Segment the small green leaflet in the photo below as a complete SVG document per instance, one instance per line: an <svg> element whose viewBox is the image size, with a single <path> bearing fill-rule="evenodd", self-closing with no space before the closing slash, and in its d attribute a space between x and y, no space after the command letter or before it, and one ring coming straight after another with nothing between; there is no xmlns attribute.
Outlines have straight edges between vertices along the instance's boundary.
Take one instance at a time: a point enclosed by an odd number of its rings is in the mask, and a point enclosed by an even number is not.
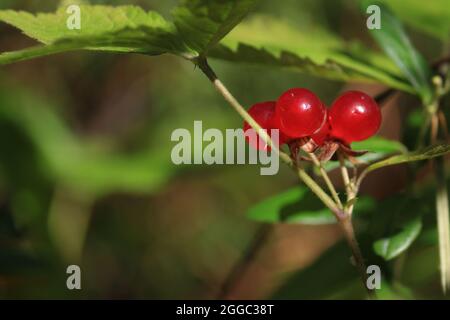
<svg viewBox="0 0 450 320"><path fill-rule="evenodd" d="M420 217L416 217L408 222L402 226L400 231L397 233L388 237L383 238L376 241L373 246L376 253L381 256L386 260L390 260L396 257L406 250L418 236L422 228L422 222Z"/></svg>
<svg viewBox="0 0 450 320"><path fill-rule="evenodd" d="M381 161L372 164L366 168L367 173L386 166L395 165L403 163L425 160L433 158L444 155L450 152L450 144L439 144L428 147L424 149L409 153L393 156Z"/></svg>
<svg viewBox="0 0 450 320"><path fill-rule="evenodd" d="M268 198L250 208L246 215L251 219L262 222L275 223L294 223L311 225L332 224L336 222L336 218L332 214L309 189L303 186L298 186ZM371 198L363 197L358 200L356 207L356 214L369 211L374 204Z"/></svg>

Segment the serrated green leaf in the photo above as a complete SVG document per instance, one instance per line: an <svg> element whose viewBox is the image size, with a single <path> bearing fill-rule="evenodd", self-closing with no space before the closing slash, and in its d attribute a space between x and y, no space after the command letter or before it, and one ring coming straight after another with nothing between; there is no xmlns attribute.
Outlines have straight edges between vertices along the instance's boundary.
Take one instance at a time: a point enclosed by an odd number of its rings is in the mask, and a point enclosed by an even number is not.
<svg viewBox="0 0 450 320"><path fill-rule="evenodd" d="M100 35L111 34L128 28L133 29L140 27L145 27L153 29L156 31L161 30L164 35L174 31L173 25L167 21L160 15L153 11L146 12L138 6L123 6L113 7L101 5L80 5L81 17L81 28L72 30L67 27L68 14L65 7L61 7L54 13L39 13L35 15L22 11L6 10L0 11L0 20L13 26L21 30L26 35L44 44L50 44L62 39L70 39L95 37Z"/></svg>
<svg viewBox="0 0 450 320"><path fill-rule="evenodd" d="M248 218L258 221L273 223L287 223L312 225L329 224L335 223L336 220L332 213L326 208L308 188L302 186L298 186L264 200L250 208L247 213ZM364 197L357 202L356 209L357 214L362 212L369 211L373 204L372 198Z"/></svg>
<svg viewBox="0 0 450 320"><path fill-rule="evenodd" d="M0 64L4 64L27 58L78 49L120 52L136 52L154 55L168 52L182 54L187 50L177 38L176 30L173 24L167 21L157 13L152 11L146 12L137 6L126 6L112 7L100 5L93 6L87 5L80 5L81 15L81 30L67 28L67 20L69 16L63 6L54 13L42 13L34 15L27 12L8 10L0 11L0 20L19 29L28 36L46 45L45 47L29 49L0 55Z"/></svg>
<svg viewBox="0 0 450 320"><path fill-rule="evenodd" d="M149 55L157 55L165 53L177 54L185 58L194 58L199 55L203 54L218 42L244 17L258 0L208 0L196 0L194 1L185 1L174 10L174 23L165 19L159 14L153 11L147 12L136 6L121 6L115 7L99 5L80 5L81 17L81 30L72 30L67 27L68 14L65 6L60 7L55 13L42 13L34 15L23 11L4 10L0 11L0 20L22 30L22 33L48 46L40 48L34 48L0 55L0 65L31 58L61 52L73 50L86 50L141 53Z"/></svg>
<svg viewBox="0 0 450 320"><path fill-rule="evenodd" d="M431 146L419 151L393 156L381 161L372 164L366 168L367 173L383 167L404 163L425 160L434 158L440 156L444 155L450 152L450 145L446 144L439 144L437 145Z"/></svg>
<svg viewBox="0 0 450 320"><path fill-rule="evenodd" d="M176 7L173 11L174 22L178 30L180 36L189 48L198 54L205 55L209 49L214 46L243 19L246 14L252 9L259 0L236 0L220 1L190 0L183 0L180 6Z"/></svg>
<svg viewBox="0 0 450 320"><path fill-rule="evenodd" d="M212 57L229 61L285 68L325 78L346 81L380 82L405 91L414 92L414 90L402 76L400 70L387 58L370 50L355 42L348 43L326 30L316 26L310 30L298 30L290 25L271 17L259 15L246 22L240 24L222 41L221 45L211 50L210 55Z"/></svg>
<svg viewBox="0 0 450 320"><path fill-rule="evenodd" d="M396 257L406 250L413 242L417 238L420 233L422 226L422 222L420 217L416 217L408 221L402 225L400 231L387 237L378 240L374 243L373 247L375 252L386 260L390 260Z"/></svg>
<svg viewBox="0 0 450 320"><path fill-rule="evenodd" d="M427 63L420 53L416 50L412 44L401 23L386 6L379 4L381 11L381 29L370 29L370 33L385 52L394 62L398 66L425 103L429 103L432 99L431 76L431 71ZM363 5L364 13L367 5ZM363 2L368 4L368 1Z"/></svg>

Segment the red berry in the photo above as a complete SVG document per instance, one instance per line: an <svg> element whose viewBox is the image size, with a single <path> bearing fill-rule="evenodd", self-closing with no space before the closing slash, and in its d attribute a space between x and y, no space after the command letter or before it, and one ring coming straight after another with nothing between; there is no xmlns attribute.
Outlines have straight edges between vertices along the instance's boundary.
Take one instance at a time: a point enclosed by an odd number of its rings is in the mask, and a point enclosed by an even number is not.
<svg viewBox="0 0 450 320"><path fill-rule="evenodd" d="M323 144L326 140L330 139L331 129L331 127L328 118L328 113L327 111L326 119L325 123L322 126L318 131L311 136L311 139L319 146L323 145Z"/></svg>
<svg viewBox="0 0 450 320"><path fill-rule="evenodd" d="M326 111L320 99L313 93L307 89L299 88L292 88L283 93L279 98L276 105L276 112L280 122L280 130L287 135L294 138L309 136L319 130L324 123Z"/></svg>
<svg viewBox="0 0 450 320"><path fill-rule="evenodd" d="M269 136L271 136L271 129L279 129L277 120L275 116L275 101L268 101L255 104L247 111L253 118L261 127L262 129L266 129ZM245 121L243 129L246 134L246 139L252 147L261 150L271 149L264 141L261 137L256 138L253 128ZM285 143L288 138L279 131L279 141L273 141L278 145ZM246 131L250 130L250 132Z"/></svg>
<svg viewBox="0 0 450 320"><path fill-rule="evenodd" d="M348 91L343 94L334 101L329 112L329 119L332 130L332 136L348 143L365 140L375 134L378 130L381 124L381 111L377 104L371 97L364 93L359 91Z"/></svg>

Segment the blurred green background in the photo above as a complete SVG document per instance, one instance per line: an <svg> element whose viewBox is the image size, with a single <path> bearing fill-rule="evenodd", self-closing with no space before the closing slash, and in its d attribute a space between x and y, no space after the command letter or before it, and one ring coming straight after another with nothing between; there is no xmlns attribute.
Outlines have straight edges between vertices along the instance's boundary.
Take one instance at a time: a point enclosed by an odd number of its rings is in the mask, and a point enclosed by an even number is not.
<svg viewBox="0 0 450 320"><path fill-rule="evenodd" d="M241 128L242 121L214 90L206 78L188 62L170 55L153 57L82 52L63 54L15 64L0 68L0 298L123 298L192 299L217 297L224 280L250 244L261 225L246 219L245 212L252 204L297 184L297 178L284 166L277 176L260 176L258 167L249 165L203 166L174 166L170 159L171 148L170 133L177 128L193 129L193 120L202 120L204 128ZM356 273L348 262L349 252L340 242L341 234L335 226L279 225L273 227L264 246L230 290L228 298L355 298L362 296ZM356 87L374 94L383 90L381 86L362 84L345 84L263 66L239 65L213 60L211 64L236 97L247 106L258 101L273 100L289 87L307 87L315 92L328 104L347 86ZM317 25L324 26L343 38L357 38L373 46L365 33L356 26L365 23L353 1L287 0L280 2L264 0L255 11L285 20L298 29ZM441 298L435 233L430 232L401 260L409 264L401 276L403 282L413 289L404 289L400 284L395 294L386 288L384 298ZM364 192L378 198L386 198L404 189L405 167L384 169L369 178ZM403 96L403 108L384 108L385 121L381 133L390 138L401 138L401 125L412 102ZM14 29L3 24L0 28L0 51L14 50L35 44ZM2 0L0 7L32 11L53 11L58 3L54 0L34 1ZM442 43L425 33L413 31L413 41L430 60L439 56ZM176 0L108 1L92 1L90 3L119 4L134 4L168 15ZM66 287L66 267L71 264L80 264L82 272L82 291L69 291ZM433 198L421 202L433 214ZM393 175L401 177L385 186L386 178Z"/></svg>

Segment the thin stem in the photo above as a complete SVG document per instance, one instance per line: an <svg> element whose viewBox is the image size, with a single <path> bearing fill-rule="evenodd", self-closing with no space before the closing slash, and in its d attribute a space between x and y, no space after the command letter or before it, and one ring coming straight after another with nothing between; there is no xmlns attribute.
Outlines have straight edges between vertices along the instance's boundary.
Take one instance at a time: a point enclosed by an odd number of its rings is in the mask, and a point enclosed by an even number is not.
<svg viewBox="0 0 450 320"><path fill-rule="evenodd" d="M444 157L429 160L433 167L436 181L436 196L435 198L439 245L440 277L443 292L445 295L450 286L450 234L449 205L447 185L446 181L445 162ZM448 86L448 70L444 70L445 77L436 76L432 79L436 87L436 92L435 99L430 106L425 107L431 112L431 121L430 140L431 144L435 144L439 137L439 125L443 126L441 130L446 140L448 136L447 125L444 114L439 110L441 97L445 95L450 89ZM447 65L442 69L448 69Z"/></svg>
<svg viewBox="0 0 450 320"><path fill-rule="evenodd" d="M449 133L448 128L447 121L443 112L441 111L443 110L439 110L438 114L439 120L439 125L442 131L446 142L448 142L449 138Z"/></svg>
<svg viewBox="0 0 450 320"><path fill-rule="evenodd" d="M297 168L297 173L299 177L312 191L331 211L336 217L338 221L342 219L344 215L344 213L330 197L327 193L325 193L321 187L309 176L302 167Z"/></svg>
<svg viewBox="0 0 450 320"><path fill-rule="evenodd" d="M367 281L366 266L358 243L356 237L352 223L351 216L351 211L344 211L337 207L336 205L331 199L302 168L298 168L298 174L300 178L324 203L332 212L335 216L339 225L343 232L347 242L351 250L354 261L362 280L363 285L368 292L370 298L375 298L375 292L367 288Z"/></svg>
<svg viewBox="0 0 450 320"><path fill-rule="evenodd" d="M339 160L341 173L345 187L347 196L347 204L348 206L347 211L349 215L352 215L354 206L354 199L356 196L356 187L352 185L352 183L349 176L348 170L345 164L345 160L342 154L343 153L338 152L338 156Z"/></svg>
<svg viewBox="0 0 450 320"><path fill-rule="evenodd" d="M432 145L436 143L438 134L439 126L439 119L437 113L433 113L431 117L431 121L430 140L430 144L432 144Z"/></svg>
<svg viewBox="0 0 450 320"><path fill-rule="evenodd" d="M347 193L347 197L350 192L351 187L350 183L350 179L347 167L345 165L345 160L340 152L339 151L338 156L340 165L340 169L343 180L344 185Z"/></svg>
<svg viewBox="0 0 450 320"><path fill-rule="evenodd" d="M386 89L386 90L382 92L376 96L375 95L374 99L377 103L378 104L382 107L385 104L383 104L389 97L395 93L396 93L396 90L394 89Z"/></svg>
<svg viewBox="0 0 450 320"><path fill-rule="evenodd" d="M355 234L353 226L350 215L347 215L347 218L340 221L340 225L342 229L347 242L351 250L355 265L359 272L362 282L368 293L370 299L376 298L375 291L368 288L367 283L367 275L366 271L367 269L358 243Z"/></svg>
<svg viewBox="0 0 450 320"><path fill-rule="evenodd" d="M355 192L357 193L359 190L362 182L369 172L370 172L367 168L363 170L358 177L355 183Z"/></svg>
<svg viewBox="0 0 450 320"><path fill-rule="evenodd" d="M267 132L260 127L260 126L245 109L235 98L218 78L214 71L210 67L205 58L199 58L195 61L199 67L214 85L216 89L224 98L235 110L258 134L271 148L273 152L275 152L280 155L281 160L290 166L294 165L289 155L279 149L277 145L273 143L272 139L270 137Z"/></svg>
<svg viewBox="0 0 450 320"><path fill-rule="evenodd" d="M439 158L434 161L435 167L434 165L435 175L437 180L436 201L436 209L439 243L440 271L441 275L441 284L444 295L450 287L450 246L449 213L448 192L445 177L445 167L443 158Z"/></svg>
<svg viewBox="0 0 450 320"><path fill-rule="evenodd" d="M321 175L325 182L334 200L340 209L344 209L341 201L335 188L322 164L314 153L309 153L309 155L313 162L315 166L319 168Z"/></svg>
<svg viewBox="0 0 450 320"><path fill-rule="evenodd" d="M208 64L206 58L198 58L194 61L209 79L224 98L241 116L246 121L250 124L250 125L273 150L279 154L281 159L292 168L296 170L298 176L303 182L324 204L335 216L344 233L353 255L355 263L362 277L364 286L367 290L366 281L365 264L358 244L356 239L351 220L351 215L339 207L338 203L333 200L306 172L303 168L294 163L289 155L279 150L273 143L271 139L267 134L246 111L222 83ZM371 296L374 293L369 290ZM327 176L325 171L325 176Z"/></svg>

